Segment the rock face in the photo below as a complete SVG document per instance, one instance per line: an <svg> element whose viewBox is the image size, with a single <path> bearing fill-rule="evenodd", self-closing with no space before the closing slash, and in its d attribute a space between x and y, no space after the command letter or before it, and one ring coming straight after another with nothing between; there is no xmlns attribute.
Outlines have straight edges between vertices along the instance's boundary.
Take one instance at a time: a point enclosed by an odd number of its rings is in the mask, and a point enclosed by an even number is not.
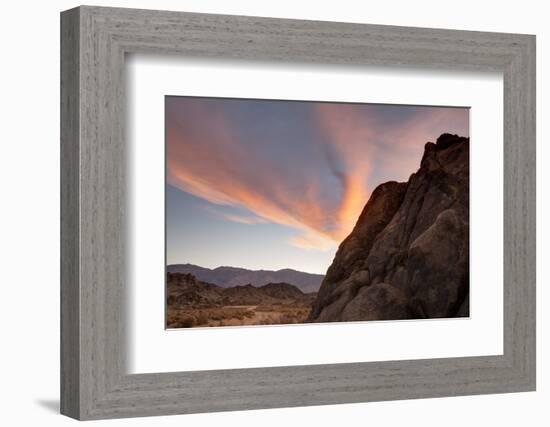
<svg viewBox="0 0 550 427"><path fill-rule="evenodd" d="M314 322L459 317L469 316L469 139L444 133L435 143L427 142L419 170L406 183L388 182L380 185L373 192L350 235L342 242L320 288L308 320Z"/></svg>

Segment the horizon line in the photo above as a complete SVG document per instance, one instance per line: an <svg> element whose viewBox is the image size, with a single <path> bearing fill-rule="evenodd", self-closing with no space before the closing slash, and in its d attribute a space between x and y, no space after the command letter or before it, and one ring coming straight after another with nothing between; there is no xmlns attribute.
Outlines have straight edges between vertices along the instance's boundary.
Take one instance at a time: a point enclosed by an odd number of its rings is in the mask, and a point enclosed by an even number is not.
<svg viewBox="0 0 550 427"><path fill-rule="evenodd" d="M200 265L188 262L186 263L174 263L166 264L166 268L171 266L184 265L189 265L210 270L214 270L220 268L228 268L241 269L251 271L279 272L285 270L289 270L301 273L309 274L314 275L325 276L327 273L315 273L311 272L287 267L278 269L277 270L273 269L262 269L264 268L256 269L244 267L239 267L228 265L220 265L213 268Z"/></svg>

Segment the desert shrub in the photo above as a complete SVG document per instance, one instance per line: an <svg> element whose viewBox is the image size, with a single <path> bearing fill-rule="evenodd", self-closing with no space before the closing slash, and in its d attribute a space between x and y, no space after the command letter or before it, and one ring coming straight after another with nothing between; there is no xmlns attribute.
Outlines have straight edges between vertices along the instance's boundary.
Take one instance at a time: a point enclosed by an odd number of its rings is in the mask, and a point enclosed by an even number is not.
<svg viewBox="0 0 550 427"><path fill-rule="evenodd" d="M255 311L260 312L270 312L277 311L278 307L278 306L273 305L269 305L265 304L267 305L261 305L256 308Z"/></svg>
<svg viewBox="0 0 550 427"><path fill-rule="evenodd" d="M169 327L178 328L189 328L195 326L195 319L193 316L187 315L177 315L176 317L171 320L169 318L168 325Z"/></svg>
<svg viewBox="0 0 550 427"><path fill-rule="evenodd" d="M203 311L199 311L199 312L196 316L196 325L204 325L208 323L209 319L209 318L208 314Z"/></svg>
<svg viewBox="0 0 550 427"><path fill-rule="evenodd" d="M283 324L291 324L298 323L298 321L296 315L289 313L285 313L281 315L280 319L280 323Z"/></svg>
<svg viewBox="0 0 550 427"><path fill-rule="evenodd" d="M213 320L220 321L224 320L227 316L227 315L223 309L217 309L213 310L210 310L209 313L209 317Z"/></svg>

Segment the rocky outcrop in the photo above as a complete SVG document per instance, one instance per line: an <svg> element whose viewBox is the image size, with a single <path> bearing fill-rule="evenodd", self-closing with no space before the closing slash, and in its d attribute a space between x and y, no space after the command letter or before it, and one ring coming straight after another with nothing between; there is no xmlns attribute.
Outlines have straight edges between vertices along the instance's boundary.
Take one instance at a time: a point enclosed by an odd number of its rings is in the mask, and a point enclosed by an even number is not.
<svg viewBox="0 0 550 427"><path fill-rule="evenodd" d="M188 273L167 273L167 303L168 307L185 308L195 308L234 305L251 305L270 304L291 303L297 301L303 302L307 301L311 302L313 298L312 294L304 294L299 288L287 283L270 283L260 287L256 287L249 284L227 288L223 288L216 285L200 281L193 275Z"/></svg>
<svg viewBox="0 0 550 427"><path fill-rule="evenodd" d="M197 280L194 275L185 273L167 273L166 297L168 306L187 307L205 306L207 305L218 304L222 302L222 289L215 285Z"/></svg>
<svg viewBox="0 0 550 427"><path fill-rule="evenodd" d="M411 176L407 183L389 182L378 186L373 192L350 235L342 242L320 288L309 317L312 322L456 317L469 315L469 139L444 133L435 143L427 142L419 170Z"/></svg>

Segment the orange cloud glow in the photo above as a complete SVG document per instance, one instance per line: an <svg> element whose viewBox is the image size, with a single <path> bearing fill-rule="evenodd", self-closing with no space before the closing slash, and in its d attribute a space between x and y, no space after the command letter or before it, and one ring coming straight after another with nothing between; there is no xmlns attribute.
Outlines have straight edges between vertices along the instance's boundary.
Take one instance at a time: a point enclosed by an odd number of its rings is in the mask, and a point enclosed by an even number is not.
<svg viewBox="0 0 550 427"><path fill-rule="evenodd" d="M327 241L333 243L335 236L323 228L324 213L316 202L318 187L315 182L311 183L304 193L298 195L282 184L277 171L269 162L252 152L245 151L221 116L194 109L186 114L186 123L192 123L196 120L203 120L206 115L209 121L209 141L215 141L215 147L203 140L195 137L192 127L175 121L167 127L167 160L168 182L172 185L215 204L242 207L253 213L258 219L232 215L225 215L226 219L242 223L266 221L289 226L302 231L305 235L296 237L291 243L302 248L327 248Z"/></svg>
<svg viewBox="0 0 550 427"><path fill-rule="evenodd" d="M167 179L171 185L214 204L245 208L251 215L222 214L227 220L247 224L270 222L291 227L298 232L288 243L300 248L326 250L334 248L352 229L374 186L382 182L377 180L382 171L400 180L406 179L418 167L423 145L434 132L433 127L445 126L454 120L451 110L439 109L434 111L442 117L430 116L431 120L408 121L398 128L386 128L356 104L320 104L313 109L313 124L324 137L314 143L324 155L324 170L304 161L303 169L297 170L276 162L252 144L242 144L238 132L222 111L198 105L185 108L185 114L167 116ZM328 202L332 194L327 195L323 179L329 173L339 189L333 202ZM292 180L293 174L298 174L300 179ZM196 123L201 123L199 132Z"/></svg>

